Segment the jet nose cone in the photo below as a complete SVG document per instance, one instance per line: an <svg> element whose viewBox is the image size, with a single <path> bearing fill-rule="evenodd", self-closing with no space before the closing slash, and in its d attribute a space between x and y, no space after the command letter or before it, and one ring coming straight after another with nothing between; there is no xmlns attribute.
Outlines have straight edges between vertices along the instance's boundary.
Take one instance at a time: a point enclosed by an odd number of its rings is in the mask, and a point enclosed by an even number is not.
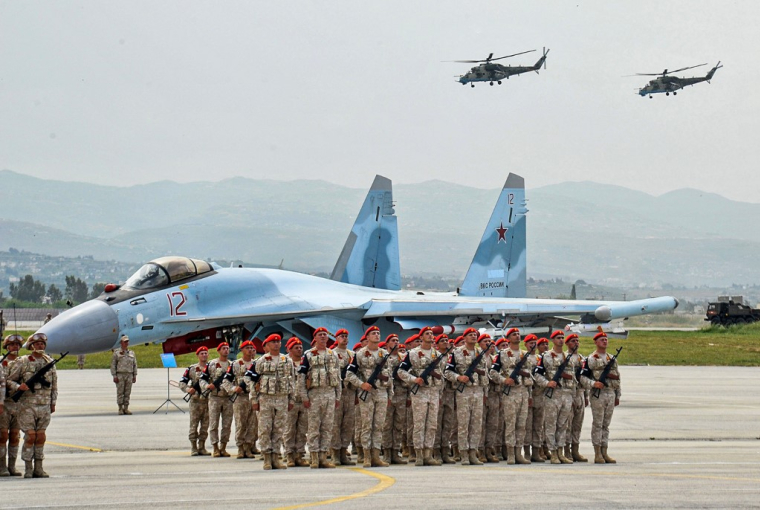
<svg viewBox="0 0 760 510"><path fill-rule="evenodd" d="M58 353L69 352L73 354L83 354L100 352L113 348L118 339L118 317L116 313L109 305L99 300L92 300L64 312L42 327L38 332L45 333L48 339L46 350L51 353Z"/></svg>

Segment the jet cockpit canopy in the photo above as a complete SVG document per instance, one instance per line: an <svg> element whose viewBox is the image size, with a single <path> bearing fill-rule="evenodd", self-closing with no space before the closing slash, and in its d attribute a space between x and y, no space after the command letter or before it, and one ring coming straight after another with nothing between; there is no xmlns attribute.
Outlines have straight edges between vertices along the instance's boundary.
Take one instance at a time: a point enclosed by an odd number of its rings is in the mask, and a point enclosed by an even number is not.
<svg viewBox="0 0 760 510"><path fill-rule="evenodd" d="M156 288L175 283L179 281L212 271L213 269L209 263L201 260L175 256L168 256L159 258L145 264L127 280L123 287L139 290Z"/></svg>

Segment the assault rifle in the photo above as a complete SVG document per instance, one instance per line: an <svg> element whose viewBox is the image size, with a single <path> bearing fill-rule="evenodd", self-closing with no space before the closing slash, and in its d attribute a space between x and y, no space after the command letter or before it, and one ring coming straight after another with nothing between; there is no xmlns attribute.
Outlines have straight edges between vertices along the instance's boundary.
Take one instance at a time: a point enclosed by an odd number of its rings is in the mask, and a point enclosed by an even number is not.
<svg viewBox="0 0 760 510"><path fill-rule="evenodd" d="M621 345L617 350L615 355L611 359L605 366L597 382L601 382L605 387L608 386L607 381L609 375L611 370L614 366L617 358L621 351L622 351L623 347ZM594 388L592 394L593 398L599 398L601 390L600 388Z"/></svg>
<svg viewBox="0 0 760 510"><path fill-rule="evenodd" d="M199 395L200 397L202 392L198 381L196 381L191 387L195 390L195 394ZM186 393L183 397L184 402L189 402L194 394Z"/></svg>
<svg viewBox="0 0 760 510"><path fill-rule="evenodd" d="M465 372L462 374L470 379L470 381L474 383L473 373L475 373L480 362L487 352L490 350L492 343L488 343L485 349L483 349L479 355L473 360ZM457 392L463 392L466 384L461 382L457 388Z"/></svg>
<svg viewBox="0 0 760 510"><path fill-rule="evenodd" d="M228 372L225 370L223 370L219 377L216 378L212 383L214 387L214 390L218 391L221 389L221 385L225 376ZM208 397L208 396L212 390L208 388L203 392L201 396L204 397Z"/></svg>
<svg viewBox="0 0 760 510"><path fill-rule="evenodd" d="M531 356L535 350L536 346L534 344L534 347L524 355L521 358L516 364L509 376L516 384L518 380L517 378L521 376L521 372L523 367L529 356ZM506 385L502 391L503 395L509 395L511 391L512 386Z"/></svg>
<svg viewBox="0 0 760 510"><path fill-rule="evenodd" d="M431 375L442 359L444 359L454 347L452 346L443 353L437 358L430 363L423 371L418 377L422 379L427 386L428 379ZM415 383L410 389L412 394L416 394L420 386Z"/></svg>
<svg viewBox="0 0 760 510"><path fill-rule="evenodd" d="M39 384L45 388L49 388L50 384L44 377L54 366L58 362L68 355L68 351L57 358L49 362L32 375L28 380L23 383L27 386L32 393L35 393L34 385ZM11 397L14 402L18 402L21 397L25 392L25 390L18 389Z"/></svg>
<svg viewBox="0 0 760 510"><path fill-rule="evenodd" d="M561 379L568 364L570 360L577 350L577 348L569 352L566 355L564 360L557 369L552 379L559 387L561 384L560 379ZM553 395L554 388L547 387L544 392L546 397L551 399Z"/></svg>
<svg viewBox="0 0 760 510"><path fill-rule="evenodd" d="M234 393L229 397L230 402L233 403L235 402L240 394L236 392L232 392ZM239 385L239 386L243 391L244 394L248 391L247 388L245 381L241 381Z"/></svg>
<svg viewBox="0 0 760 510"><path fill-rule="evenodd" d="M378 362L369 378L368 378L366 382L376 389L375 384L377 380L381 375L383 369L388 360L391 356L396 350L398 346L395 346L389 353ZM369 392L363 389L359 396L362 401L366 401Z"/></svg>

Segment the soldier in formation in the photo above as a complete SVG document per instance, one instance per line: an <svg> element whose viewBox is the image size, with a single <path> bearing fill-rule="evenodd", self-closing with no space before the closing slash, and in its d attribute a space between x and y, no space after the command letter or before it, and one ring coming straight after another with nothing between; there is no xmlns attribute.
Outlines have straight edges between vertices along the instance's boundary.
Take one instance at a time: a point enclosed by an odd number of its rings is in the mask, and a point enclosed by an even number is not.
<svg viewBox="0 0 760 510"><path fill-rule="evenodd" d="M348 450L354 431L355 423L356 392L354 387L346 381L346 372L355 352L348 349L348 340L349 334L346 329L339 329L335 334L335 343L332 349L338 358L338 363L341 376L341 399L335 411L334 419L332 445L332 461L337 465L351 466L356 464L350 457Z"/></svg>
<svg viewBox="0 0 760 510"><path fill-rule="evenodd" d="M130 397L132 388L132 384L136 382L138 368L136 358L134 351L129 349L129 337L123 334L120 339L120 348L113 351L112 357L110 371L117 390L117 403L119 408L118 415L130 415L133 413L129 409Z"/></svg>
<svg viewBox="0 0 760 510"><path fill-rule="evenodd" d="M303 404L303 399L300 392L294 391L293 405L289 407L284 442L285 449L288 467L309 467L310 463L304 458L306 451L306 437L308 429L308 422L307 411ZM295 372L299 370L301 363L303 352L303 346L301 341L297 337L293 337L286 342L286 350L291 362L293 363Z"/></svg>
<svg viewBox="0 0 760 510"><path fill-rule="evenodd" d="M191 456L203 456L211 454L205 448L205 441L208 436L209 422L209 414L208 399L203 393L200 384L206 369L208 358L208 350L204 345L195 351L199 362L187 368L179 382L179 388L189 395L190 420L188 437L191 444Z"/></svg>
<svg viewBox="0 0 760 510"><path fill-rule="evenodd" d="M237 458L256 458L253 450L256 440L257 418L249 399L249 389L245 381L245 375L253 364L254 344L250 341L245 341L240 345L241 359L236 360L230 364L221 386L227 394L231 395L230 400L233 400L232 408L235 425L235 439L238 450Z"/></svg>
<svg viewBox="0 0 760 510"><path fill-rule="evenodd" d="M10 374L10 367L18 358L24 339L21 335L15 334L7 335L2 344L7 353L0 366L0 376L3 380L3 388L5 392L0 392L0 396L5 400L0 405L0 463L0 477L13 476L21 476L21 473L16 470L15 466L18 454L20 439L20 426L18 420L18 404L11 399L14 383L5 381Z"/></svg>
<svg viewBox="0 0 760 510"><path fill-rule="evenodd" d="M212 457L228 457L231 455L225 450L230 437L233 414L232 403L229 398L230 396L223 387L223 380L230 365L229 357L229 346L228 342L222 342L217 347L218 358L208 362L204 375L200 382L201 390L208 395L209 403L210 436L213 449Z"/></svg>
<svg viewBox="0 0 760 510"><path fill-rule="evenodd" d="M406 346L399 343L399 338L395 333L387 336L385 341L380 343L379 347L388 351L390 356L387 364L393 379L394 391L388 402L388 406L384 423L382 440L385 454L384 459L386 463L403 465L408 463L400 453L405 442L404 438L406 433L406 417L408 400L407 389L399 374L399 367L406 356ZM395 352L391 352L395 348Z"/></svg>

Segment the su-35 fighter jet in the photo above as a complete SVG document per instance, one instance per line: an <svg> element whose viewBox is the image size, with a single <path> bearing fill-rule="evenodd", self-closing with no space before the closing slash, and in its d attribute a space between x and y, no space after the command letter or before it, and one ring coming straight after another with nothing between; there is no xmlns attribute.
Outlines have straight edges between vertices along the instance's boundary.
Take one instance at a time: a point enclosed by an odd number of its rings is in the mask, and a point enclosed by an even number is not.
<svg viewBox="0 0 760 510"><path fill-rule="evenodd" d="M175 256L159 258L144 265L122 285L109 284L102 295L61 314L38 330L48 336L48 352L95 353L116 347L122 334L127 334L133 343L164 343L164 352L187 353L204 344L214 346L231 331L237 332L237 339L260 339L275 331L300 338L308 346L315 328L325 327L332 332L344 327L357 340L369 325L378 325L383 336L394 332L404 339L424 326L435 326L435 330L451 334L472 324L489 323L500 326L557 327L568 323L567 315L579 317L581 322L602 324L619 318L672 310L679 304L673 296L623 302L526 298L526 203L523 177L509 174L458 294L401 290L397 219L392 204L391 180L377 175L329 279L279 269L245 268L224 268L201 260Z"/></svg>

